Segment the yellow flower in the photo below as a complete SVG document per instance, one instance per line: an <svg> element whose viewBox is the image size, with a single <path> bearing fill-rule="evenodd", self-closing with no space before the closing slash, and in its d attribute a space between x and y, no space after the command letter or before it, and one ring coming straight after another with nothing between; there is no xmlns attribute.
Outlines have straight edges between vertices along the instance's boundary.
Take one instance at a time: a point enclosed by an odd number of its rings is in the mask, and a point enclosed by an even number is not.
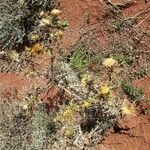
<svg viewBox="0 0 150 150"><path fill-rule="evenodd" d="M54 36L53 32L52 34L51 32L50 37L53 38Z"/></svg>
<svg viewBox="0 0 150 150"><path fill-rule="evenodd" d="M61 13L62 12L58 9L53 9L51 12L51 13L54 17L58 17Z"/></svg>
<svg viewBox="0 0 150 150"><path fill-rule="evenodd" d="M44 45L39 43L35 44L34 44L31 49L28 50L30 50L32 54L38 54L43 52L44 50Z"/></svg>
<svg viewBox="0 0 150 150"><path fill-rule="evenodd" d="M114 66L117 62L115 59L111 58L105 58L103 62L101 63L106 67L110 67Z"/></svg>
<svg viewBox="0 0 150 150"><path fill-rule="evenodd" d="M37 34L32 34L29 38L31 39L29 40L36 41L39 39L39 35Z"/></svg>
<svg viewBox="0 0 150 150"><path fill-rule="evenodd" d="M64 34L63 31L60 30L56 32L55 35L57 37L58 37L62 38Z"/></svg>
<svg viewBox="0 0 150 150"><path fill-rule="evenodd" d="M40 21L39 26L42 26L40 27L50 25L50 19L48 18L42 18Z"/></svg>
<svg viewBox="0 0 150 150"><path fill-rule="evenodd" d="M28 105L26 103L24 106L23 104L23 109L26 110L28 109Z"/></svg>
<svg viewBox="0 0 150 150"><path fill-rule="evenodd" d="M28 77L33 77L37 74L36 73L34 70L30 69L25 69L24 72L27 76Z"/></svg>
<svg viewBox="0 0 150 150"><path fill-rule="evenodd" d="M68 107L68 109L72 111L73 112L75 112L79 110L79 105L75 103L71 103Z"/></svg>
<svg viewBox="0 0 150 150"><path fill-rule="evenodd" d="M92 102L90 100L86 100L86 102L85 100L82 106L84 108L88 108L92 106Z"/></svg>
<svg viewBox="0 0 150 150"><path fill-rule="evenodd" d="M92 81L92 75L86 74L84 74L81 80L81 84L85 86L86 85L91 81Z"/></svg>
<svg viewBox="0 0 150 150"><path fill-rule="evenodd" d="M101 86L100 89L100 94L103 95L108 95L109 94L111 90L109 86L105 85L103 86Z"/></svg>
<svg viewBox="0 0 150 150"><path fill-rule="evenodd" d="M68 127L65 132L65 136L68 138L73 138L73 137L75 133L75 131L73 127Z"/></svg>
<svg viewBox="0 0 150 150"><path fill-rule="evenodd" d="M17 62L19 62L19 55L16 51L12 50L9 54L9 57L13 60Z"/></svg>
<svg viewBox="0 0 150 150"><path fill-rule="evenodd" d="M68 109L69 110L66 110L63 114L64 119L67 120L72 120L73 118L73 112L72 111Z"/></svg>
<svg viewBox="0 0 150 150"><path fill-rule="evenodd" d="M124 103L121 109L123 115L131 115L135 114L135 105L128 102L129 103Z"/></svg>
<svg viewBox="0 0 150 150"><path fill-rule="evenodd" d="M39 15L42 16L44 16L45 13L43 12L45 11L41 11Z"/></svg>

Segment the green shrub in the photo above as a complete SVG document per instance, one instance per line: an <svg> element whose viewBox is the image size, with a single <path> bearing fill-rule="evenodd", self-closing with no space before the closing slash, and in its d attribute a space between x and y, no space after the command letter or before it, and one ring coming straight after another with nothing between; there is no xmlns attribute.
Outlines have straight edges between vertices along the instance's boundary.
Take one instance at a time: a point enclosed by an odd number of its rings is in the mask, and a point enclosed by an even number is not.
<svg viewBox="0 0 150 150"><path fill-rule="evenodd" d="M130 55L124 56L126 55L118 54L114 54L113 57L115 59L121 64L123 64L132 65L135 59L134 56Z"/></svg>
<svg viewBox="0 0 150 150"><path fill-rule="evenodd" d="M149 75L149 69L147 68L142 68L136 72L134 72L134 76L138 78L144 78L144 77Z"/></svg>
<svg viewBox="0 0 150 150"><path fill-rule="evenodd" d="M87 63L87 60L84 48L81 44L81 47L80 47L74 52L70 58L70 61L69 62L71 66L81 72L85 71Z"/></svg>
<svg viewBox="0 0 150 150"><path fill-rule="evenodd" d="M14 46L18 46L18 44L23 44L21 43L26 42L27 36L35 27L36 26L37 28L37 20L39 20L39 12L43 10L49 10L49 11L53 8L55 4L55 0L1 0L0 3L0 47L5 50L6 49L10 49L14 47Z"/></svg>
<svg viewBox="0 0 150 150"><path fill-rule="evenodd" d="M125 92L127 94L134 100L141 100L141 99L143 95L143 91L140 89L135 88L135 87L128 83L124 82L122 84L122 88Z"/></svg>
<svg viewBox="0 0 150 150"><path fill-rule="evenodd" d="M122 20L118 20L114 21L112 25L115 31L118 32L122 32L132 27L136 22L136 20L132 18L128 18L130 19Z"/></svg>
<svg viewBox="0 0 150 150"><path fill-rule="evenodd" d="M25 35L25 28L23 22L23 21L27 16L27 4L23 0L22 2L18 0L19 1L11 0L1 0L0 3L0 44L4 49L7 47L11 48L13 46L16 44L24 42L23 41L23 39Z"/></svg>
<svg viewBox="0 0 150 150"><path fill-rule="evenodd" d="M51 138L50 137L54 130L54 125L47 113L43 105L39 104L34 110L32 113L30 113L22 109L21 103L14 102L16 103L9 103L5 102L2 106L0 110L0 144L1 150L23 150L21 149L30 150L46 150L49 144L49 142Z"/></svg>

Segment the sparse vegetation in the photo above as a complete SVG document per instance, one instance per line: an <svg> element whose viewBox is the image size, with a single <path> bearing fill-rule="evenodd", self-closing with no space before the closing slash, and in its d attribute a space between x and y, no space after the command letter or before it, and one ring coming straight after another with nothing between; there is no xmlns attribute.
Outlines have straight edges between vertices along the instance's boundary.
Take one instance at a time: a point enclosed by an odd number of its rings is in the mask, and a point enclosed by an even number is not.
<svg viewBox="0 0 150 150"><path fill-rule="evenodd" d="M141 99L143 95L143 91L140 89L135 88L134 86L128 83L124 82L122 84L122 89L134 100L140 100Z"/></svg>
<svg viewBox="0 0 150 150"><path fill-rule="evenodd" d="M0 40L1 48L5 50L6 49L11 49L18 46L20 44L26 43L28 39L28 35L33 33L42 31L39 27L40 19L41 21L40 14L42 12L43 10L43 12L49 9L49 11L54 7L55 3L55 1L51 0L21 0L23 1L16 0L18 1L10 0L12 1L7 0L4 0L0 1ZM38 34L40 33L35 33Z"/></svg>
<svg viewBox="0 0 150 150"><path fill-rule="evenodd" d="M51 119L46 112L45 108L41 105L40 104L35 107L33 112L31 112L31 108L28 112L25 109L24 105L18 102L12 103L11 103L7 101L2 105L0 112L0 118L1 116L0 123L0 141L1 149L5 149L9 150L16 149L28 149L26 150L37 149L35 150L47 149L49 137L55 129L54 125Z"/></svg>
<svg viewBox="0 0 150 150"><path fill-rule="evenodd" d="M81 72L85 71L87 63L87 60L84 48L82 46L78 48L73 54L70 58L70 59L69 63L76 69L77 69Z"/></svg>
<svg viewBox="0 0 150 150"><path fill-rule="evenodd" d="M126 100L123 104L123 105L121 109L123 115L132 116L134 116L136 112L135 104L133 103L131 103L127 101Z"/></svg>
<svg viewBox="0 0 150 150"><path fill-rule="evenodd" d="M118 32L122 32L132 27L135 23L135 19L131 18L130 19L124 20L118 20L114 21L112 25L115 31Z"/></svg>
<svg viewBox="0 0 150 150"><path fill-rule="evenodd" d="M119 54L115 54L117 55L113 55L113 56L119 63L123 65L126 64L130 65L134 62L135 58L131 55L129 56L128 54L127 56Z"/></svg>
<svg viewBox="0 0 150 150"><path fill-rule="evenodd" d="M134 73L135 77L140 78L142 78L149 75L149 69L147 68L143 68Z"/></svg>
<svg viewBox="0 0 150 150"><path fill-rule="evenodd" d="M35 86L29 93L26 93L26 100L11 102L11 97L6 97L0 109L0 148L3 150L68 150L95 150L97 145L102 141L108 129L115 126L120 118L126 116L132 116L136 114L136 105L142 101L144 96L144 91L131 84L133 79L139 78L143 78L149 75L149 55L145 54L143 55L137 50L137 46L140 42L134 41L137 37L137 31L132 30L137 21L137 17L125 18L122 13L122 9L131 3L115 4L108 1L112 13L108 12L106 17L110 17L110 22L111 27L109 35L111 40L107 47L103 46L97 46L98 43L94 41L97 33L93 39L91 32L85 33L74 47L66 54L65 50L59 47L61 39L64 37L65 31L69 26L69 23L61 18L62 11L56 8L56 0L0 0L0 49L0 71L5 73L13 71L24 74L27 78L32 79L38 77L42 77L46 81L46 85L38 87ZM49 63L46 67L41 69L35 62L37 56L44 55L48 56ZM58 95L51 98L56 91L50 90L57 86ZM142 31L139 34L146 36ZM137 71L137 66L142 69ZM46 93L46 98L41 96Z"/></svg>

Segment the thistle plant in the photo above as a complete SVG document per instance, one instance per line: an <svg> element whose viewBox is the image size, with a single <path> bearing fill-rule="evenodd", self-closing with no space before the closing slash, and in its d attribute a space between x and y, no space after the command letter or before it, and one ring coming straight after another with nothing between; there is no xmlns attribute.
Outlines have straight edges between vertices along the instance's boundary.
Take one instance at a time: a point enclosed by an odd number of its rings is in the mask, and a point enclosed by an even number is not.
<svg viewBox="0 0 150 150"><path fill-rule="evenodd" d="M23 43L23 40L25 36L26 30L25 32L25 27L23 22L25 18L26 18L28 13L27 4L25 1L26 0L16 0L18 1L12 0L1 0L0 3L0 47L1 45L3 49L8 48L8 47L11 48L17 44L19 43Z"/></svg>
<svg viewBox="0 0 150 150"><path fill-rule="evenodd" d="M123 104L123 106L121 108L122 115L132 116L135 115L136 111L135 104L134 103L130 103L127 101L126 100Z"/></svg>
<svg viewBox="0 0 150 150"><path fill-rule="evenodd" d="M52 10L56 2L54 1L56 0L1 0L0 3L0 45L1 49L6 50L11 49L14 47L16 47L21 44L26 43L27 41L28 34L29 34L35 30L38 30L38 27L39 15L41 11Z"/></svg>
<svg viewBox="0 0 150 150"><path fill-rule="evenodd" d="M51 119L46 112L45 108L42 104L38 104L38 105L30 114L26 111L30 111L27 105L24 105L21 103L16 102L14 103L5 102L2 106L0 110L0 143L1 149L6 150L13 150L11 149L18 150L22 149L31 150L42 150L40 149L46 150L49 145L49 147L51 146L50 139L51 141L51 136L55 129L54 125L51 121Z"/></svg>

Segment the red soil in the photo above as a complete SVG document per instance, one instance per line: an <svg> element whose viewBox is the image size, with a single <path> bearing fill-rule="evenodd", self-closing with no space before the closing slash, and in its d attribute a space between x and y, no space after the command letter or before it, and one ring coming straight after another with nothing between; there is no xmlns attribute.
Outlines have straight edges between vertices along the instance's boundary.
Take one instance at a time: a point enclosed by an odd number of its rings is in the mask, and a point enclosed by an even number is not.
<svg viewBox="0 0 150 150"><path fill-rule="evenodd" d="M107 26L106 24L107 20L105 20L104 16L107 10L107 7L105 3L106 0L59 0L60 2L60 8L63 12L63 17L67 19L70 25L69 29L66 31L62 46L67 49L72 47L80 38L86 32L91 30L96 32L96 39L98 43L101 47L106 48L109 43L109 34L107 30ZM150 8L150 4L145 2L144 0L136 0L131 6L124 9L123 10L124 16L128 17L135 16L143 11L145 11L149 9ZM149 27L150 18L148 12L145 17L141 16L143 20L139 20L138 28L140 25L143 29ZM112 0L113 3L121 3L127 1L125 0Z"/></svg>
<svg viewBox="0 0 150 150"><path fill-rule="evenodd" d="M104 144L108 149L109 150L149 150L150 148L150 115L143 115L145 116L140 115L132 118L124 118L124 119L120 121L119 128L123 128L121 129L123 130L118 133L113 132L115 131L110 131L110 132L106 138L103 142L103 146Z"/></svg>
<svg viewBox="0 0 150 150"><path fill-rule="evenodd" d="M103 23L100 21L105 13L104 5L98 0L76 0L72 1L64 0L59 0L60 2L60 8L63 12L64 18L66 18L68 21L70 25L69 29L66 31L62 46L65 48L71 48L79 40L81 35L82 35L88 31L95 29L98 27L99 27L99 32L102 34L97 38L101 39L100 43L103 45L107 42L103 32L105 31L105 26L101 24Z"/></svg>
<svg viewBox="0 0 150 150"><path fill-rule="evenodd" d="M143 90L145 94L145 100L149 101L150 99L150 77L146 77L146 78L139 79L134 81L134 85L139 88Z"/></svg>
<svg viewBox="0 0 150 150"><path fill-rule="evenodd" d="M19 100L25 99L26 95L26 93L30 91L33 88L38 87L44 85L46 85L46 79L45 79L42 77L37 77L33 79L27 77L22 74L19 73L19 74L12 72L10 73L0 73L0 104L4 98L10 98L12 100L16 99Z"/></svg>

